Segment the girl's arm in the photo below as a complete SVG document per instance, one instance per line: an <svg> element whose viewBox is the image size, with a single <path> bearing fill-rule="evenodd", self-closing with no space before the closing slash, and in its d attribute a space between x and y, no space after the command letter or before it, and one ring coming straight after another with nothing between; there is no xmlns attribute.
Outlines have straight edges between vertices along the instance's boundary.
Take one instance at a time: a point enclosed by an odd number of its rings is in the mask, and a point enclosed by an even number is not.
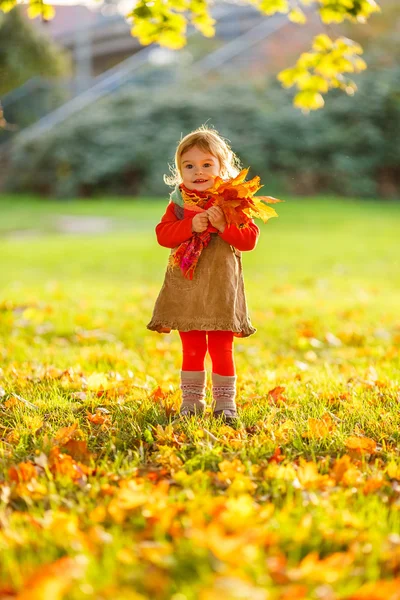
<svg viewBox="0 0 400 600"><path fill-rule="evenodd" d="M240 251L246 251L253 250L257 243L259 235L259 229L252 219L248 227L238 228L235 224L226 225L224 231L217 234L225 241L232 245Z"/></svg>
<svg viewBox="0 0 400 600"><path fill-rule="evenodd" d="M158 243L163 247L174 248L183 242L189 239L193 235L192 226L192 217L187 217L180 220L176 216L174 210L174 203L170 202L167 207L166 211L161 220L155 229Z"/></svg>

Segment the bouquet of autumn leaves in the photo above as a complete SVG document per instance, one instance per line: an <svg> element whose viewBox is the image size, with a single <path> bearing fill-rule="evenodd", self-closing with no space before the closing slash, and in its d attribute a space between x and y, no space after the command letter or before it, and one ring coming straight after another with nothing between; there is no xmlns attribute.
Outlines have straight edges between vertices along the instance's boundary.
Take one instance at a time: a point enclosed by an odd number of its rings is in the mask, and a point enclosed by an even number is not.
<svg viewBox="0 0 400 600"><path fill-rule="evenodd" d="M275 210L264 203L280 203L282 200L268 196L261 196L255 197L254 195L261 187L259 175L249 181L245 181L249 168L242 170L235 178L225 181L219 177L215 178L213 186L199 195L194 191L181 190L185 210L198 212L213 206L219 206L223 211L228 225L232 224L240 228L247 227L253 218L260 218L265 223L269 218L278 216ZM176 251L170 255L168 266L171 268L179 266L184 277L191 280L202 251L208 244L211 238L211 232L207 230L201 233L196 233L188 240L180 244Z"/></svg>

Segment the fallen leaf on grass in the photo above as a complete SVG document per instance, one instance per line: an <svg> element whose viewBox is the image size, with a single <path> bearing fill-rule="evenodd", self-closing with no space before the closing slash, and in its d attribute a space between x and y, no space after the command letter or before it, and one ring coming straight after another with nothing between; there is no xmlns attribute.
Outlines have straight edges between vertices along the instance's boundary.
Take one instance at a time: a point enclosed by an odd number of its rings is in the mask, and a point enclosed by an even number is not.
<svg viewBox="0 0 400 600"><path fill-rule="evenodd" d="M110 425L111 423L111 418L107 415L102 414L102 412L96 410L96 413L94 414L87 412L87 419L92 423L98 425L104 425L102 424Z"/></svg>
<svg viewBox="0 0 400 600"><path fill-rule="evenodd" d="M351 458L347 455L345 455L338 459L337 459L333 468L333 475L335 479L336 483L338 483L342 481L344 475L350 467L351 465Z"/></svg>
<svg viewBox="0 0 400 600"><path fill-rule="evenodd" d="M323 438L327 436L332 434L335 430L336 426L329 414L325 413L320 419L309 417L307 422L308 430L302 434L302 437L315 438Z"/></svg>
<svg viewBox="0 0 400 600"><path fill-rule="evenodd" d="M37 477L37 472L35 467L33 463L29 462L22 462L17 465L9 467L8 473L10 480L16 482L25 482Z"/></svg>
<svg viewBox="0 0 400 600"><path fill-rule="evenodd" d="M280 447L276 447L272 455L268 460L269 463L274 462L278 463L284 460L284 455L283 457L281 449Z"/></svg>
<svg viewBox="0 0 400 600"><path fill-rule="evenodd" d="M81 479L92 473L93 469L81 463L76 461L68 454L62 453L59 447L53 447L49 454L48 461L49 468L53 475L58 476L64 476L70 479L74 482L76 482Z"/></svg>
<svg viewBox="0 0 400 600"><path fill-rule="evenodd" d="M77 563L77 561L70 557L63 557L55 562L39 567L35 573L25 582L23 590L16 596L16 600L43 600L47 599L56 600L62 600L65 596L65 594L72 584L74 578L79 578L82 574L82 566Z"/></svg>
<svg viewBox="0 0 400 600"><path fill-rule="evenodd" d="M287 399L283 394L285 390L285 386L277 386L269 391L267 396L270 401L276 403L283 403L287 402Z"/></svg>
<svg viewBox="0 0 400 600"><path fill-rule="evenodd" d="M85 462L89 462L92 456L88 449L86 440L78 440L72 439L74 440L70 440L65 444L62 447L63 450L67 450L74 460Z"/></svg>
<svg viewBox="0 0 400 600"><path fill-rule="evenodd" d="M301 463L297 470L297 485L294 486L297 487L306 489L315 487L319 489L323 489L327 485L332 485L332 480L329 475L321 474L318 472L318 468L316 464L311 461L307 462L301 459Z"/></svg>
<svg viewBox="0 0 400 600"><path fill-rule="evenodd" d="M372 493L381 488L385 483L385 482L382 478L372 477L371 478L367 480L363 488L363 492L365 495L369 493Z"/></svg>
<svg viewBox="0 0 400 600"><path fill-rule="evenodd" d="M82 432L78 428L78 423L76 422L72 424L72 425L58 429L55 434L52 441L56 445L62 446L68 442L69 440L73 439Z"/></svg>
<svg viewBox="0 0 400 600"><path fill-rule="evenodd" d="M18 403L17 401L21 402L27 406L27 407L35 410L39 410L37 406L32 403L21 396L16 394L12 394L4 403L5 408L11 408L17 405Z"/></svg>
<svg viewBox="0 0 400 600"><path fill-rule="evenodd" d="M391 581L381 580L365 584L356 592L347 598L347 600L400 600L400 577Z"/></svg>
<svg viewBox="0 0 400 600"><path fill-rule="evenodd" d="M376 442L368 437L349 436L345 442L345 445L347 449L359 454L370 453L374 453L377 448Z"/></svg>
<svg viewBox="0 0 400 600"><path fill-rule="evenodd" d="M160 401L166 399L168 395L168 392L166 392L159 386L158 385L148 397L156 401Z"/></svg>
<svg viewBox="0 0 400 600"><path fill-rule="evenodd" d="M294 581L303 580L312 582L329 583L333 583L339 579L344 577L346 572L346 568L352 565L354 561L354 556L348 552L336 552L322 559L319 558L318 552L311 552L303 559L297 567L289 569L287 573L289 578Z"/></svg>

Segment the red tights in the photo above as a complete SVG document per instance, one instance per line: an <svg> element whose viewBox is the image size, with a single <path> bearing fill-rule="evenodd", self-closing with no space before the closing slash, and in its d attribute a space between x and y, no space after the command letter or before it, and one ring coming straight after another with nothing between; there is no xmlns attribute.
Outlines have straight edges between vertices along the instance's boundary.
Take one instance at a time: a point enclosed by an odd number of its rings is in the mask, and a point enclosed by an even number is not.
<svg viewBox="0 0 400 600"><path fill-rule="evenodd" d="M183 357L182 370L187 371L200 371L204 370L204 363L206 354L208 349L212 362L213 372L220 375L229 376L235 375L235 369L233 353L233 332L216 330L211 331L197 330L184 332L178 331L182 341ZM207 341L206 334L209 336Z"/></svg>

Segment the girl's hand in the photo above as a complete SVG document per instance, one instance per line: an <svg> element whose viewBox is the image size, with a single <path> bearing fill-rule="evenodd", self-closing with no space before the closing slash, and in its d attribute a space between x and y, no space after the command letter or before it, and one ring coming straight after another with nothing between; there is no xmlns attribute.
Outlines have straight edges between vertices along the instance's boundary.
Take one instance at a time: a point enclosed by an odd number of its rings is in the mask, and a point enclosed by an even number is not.
<svg viewBox="0 0 400 600"><path fill-rule="evenodd" d="M208 216L206 211L196 214L194 218L193 216L192 223L192 231L195 232L200 233L206 230L208 226Z"/></svg>
<svg viewBox="0 0 400 600"><path fill-rule="evenodd" d="M222 209L218 206L213 206L206 210L211 224L216 228L222 233L226 227L227 223L225 216Z"/></svg>

